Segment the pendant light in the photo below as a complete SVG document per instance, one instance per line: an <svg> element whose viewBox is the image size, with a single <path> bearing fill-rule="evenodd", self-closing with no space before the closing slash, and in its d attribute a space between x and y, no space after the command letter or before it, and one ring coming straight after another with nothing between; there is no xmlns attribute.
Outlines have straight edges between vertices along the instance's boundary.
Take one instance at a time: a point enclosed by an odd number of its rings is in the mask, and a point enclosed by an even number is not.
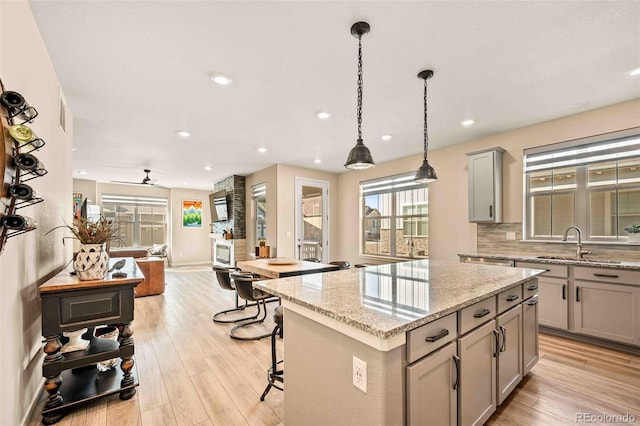
<svg viewBox="0 0 640 426"><path fill-rule="evenodd" d="M369 32L370 28L369 24L365 22L357 22L351 26L351 34L358 39L358 67L357 110L358 136L357 143L350 151L345 165L346 169L357 170L364 170L375 166L370 150L364 144L362 138L361 126L362 120L362 89L363 85L362 74L362 49L361 40L363 35Z"/></svg>
<svg viewBox="0 0 640 426"><path fill-rule="evenodd" d="M420 183L428 183L437 181L437 176L435 170L428 162L427 154L428 150L428 135L427 112L427 80L433 76L434 72L431 70L423 70L418 74L418 78L424 79L424 152L423 163L417 171L413 182Z"/></svg>

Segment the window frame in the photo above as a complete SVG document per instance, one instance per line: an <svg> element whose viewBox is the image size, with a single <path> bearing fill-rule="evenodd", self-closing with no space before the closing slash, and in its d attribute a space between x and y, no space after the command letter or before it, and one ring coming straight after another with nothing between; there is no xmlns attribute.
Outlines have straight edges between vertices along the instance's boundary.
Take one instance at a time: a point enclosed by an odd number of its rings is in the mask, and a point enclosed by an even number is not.
<svg viewBox="0 0 640 426"><path fill-rule="evenodd" d="M529 173L547 169L552 176L554 170L566 168L566 164L539 169L527 170L527 155L550 155L554 152L559 152L573 148L595 147L596 155L625 153L624 148L603 149L596 151L607 144L625 138L631 140L640 139L640 127L623 130L530 149L525 149L523 157L523 216L522 229L524 241L547 242L561 241L562 235L553 236L553 206L551 210L550 235L539 237L533 235L533 205L532 200L534 196L574 193L574 225L582 229L582 241L589 243L627 244L628 238L624 233L619 233L620 214L619 209L619 191L633 189L640 190L640 182L618 182L620 162L628 160L640 160L640 153L636 154L637 150L632 147L626 151L630 156L619 158L605 158L599 161L576 162L575 167L576 172L575 189L553 189L541 191L531 191ZM616 215L615 219L616 227L616 236L594 236L591 232L592 223L590 197L591 193L605 190L605 189L616 192ZM615 170L616 182L612 184L589 186L589 165L615 163ZM583 157L591 155L582 153ZM570 238L576 238L571 233ZM572 158L566 154L565 158Z"/></svg>
<svg viewBox="0 0 640 426"><path fill-rule="evenodd" d="M116 224L132 224L132 228L133 235L131 239L133 244L122 246L128 248L146 248L151 247L156 244L168 245L169 229L169 206L168 199L164 197L134 196L115 194L102 194L101 199L102 210L105 217L113 219ZM133 208L131 220L118 220L117 212L118 206L127 206L127 208ZM151 233L152 245L142 245L141 242L143 228L151 228ZM160 227L164 237L163 241L156 241L153 235L155 227ZM113 216L105 214L105 205L114 205L115 208ZM152 219L158 216L162 217L163 221L143 220L143 216L151 216ZM140 211L141 208L150 208L151 212ZM128 237L124 237L124 242L128 242Z"/></svg>

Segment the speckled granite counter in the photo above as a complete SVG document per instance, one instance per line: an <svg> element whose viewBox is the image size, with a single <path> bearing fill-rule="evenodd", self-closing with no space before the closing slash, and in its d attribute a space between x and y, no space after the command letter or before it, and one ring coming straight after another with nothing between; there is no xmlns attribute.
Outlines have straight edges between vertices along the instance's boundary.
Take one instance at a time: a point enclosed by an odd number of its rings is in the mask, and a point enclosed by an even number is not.
<svg viewBox="0 0 640 426"><path fill-rule="evenodd" d="M511 254L461 253L457 255L461 257L479 258L501 260L510 260L528 262L533 262L547 264L553 264L572 265L590 267L618 269L633 270L640 270L640 262L619 261L604 259L596 259L592 256L586 255L584 260L578 260L567 257L559 256L555 258L546 258L533 255ZM639 246L638 255L640 260L640 248Z"/></svg>
<svg viewBox="0 0 640 426"><path fill-rule="evenodd" d="M415 260L406 262L366 267L327 273L256 282L253 286L282 298L284 307L298 311L302 308L306 309L306 316L315 313L314 318L329 326L334 325L343 329L352 328L378 339L385 340L394 339L393 343L371 345L384 350L404 343L405 332L427 323L531 279L544 271L540 270L502 267L427 260ZM330 324L325 322L322 317L336 320ZM359 340L368 340L361 333Z"/></svg>

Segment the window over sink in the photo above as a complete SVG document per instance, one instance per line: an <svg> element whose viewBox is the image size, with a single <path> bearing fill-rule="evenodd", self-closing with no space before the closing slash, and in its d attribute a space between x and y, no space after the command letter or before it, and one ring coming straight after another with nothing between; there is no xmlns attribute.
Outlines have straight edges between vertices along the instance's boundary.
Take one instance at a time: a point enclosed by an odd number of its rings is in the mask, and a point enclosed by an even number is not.
<svg viewBox="0 0 640 426"><path fill-rule="evenodd" d="M524 239L560 240L565 229L574 224L583 230L583 240L595 242L626 242L628 238L624 230L625 226L640 223L640 127L627 130L537 148L527 149L524 153L524 207Z"/></svg>

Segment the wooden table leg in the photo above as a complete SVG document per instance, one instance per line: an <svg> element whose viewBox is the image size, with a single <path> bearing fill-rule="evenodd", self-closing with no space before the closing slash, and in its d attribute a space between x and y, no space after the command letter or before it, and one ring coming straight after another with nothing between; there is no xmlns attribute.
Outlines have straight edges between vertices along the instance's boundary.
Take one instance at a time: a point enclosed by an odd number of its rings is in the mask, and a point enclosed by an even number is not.
<svg viewBox="0 0 640 426"><path fill-rule="evenodd" d="M62 378L59 372L58 374L46 378L44 385L44 389L48 394L44 407L45 411L61 406L63 402L63 399L60 393L60 386L62 383ZM61 352L62 344L60 340L60 335L55 335L46 337L46 342L44 348L44 352L46 353L45 362L53 362L61 360L63 357ZM60 412L53 413L43 414L42 419L42 423L49 425L57 422L65 415Z"/></svg>
<svg viewBox="0 0 640 426"><path fill-rule="evenodd" d="M134 385L135 381L132 372L134 364L133 354L131 354L122 358L120 366L124 374L121 384L122 388ZM123 325L120 334L121 338L120 347L128 345L133 346L133 330L132 325L129 323ZM136 387L131 387L120 391L120 399L127 400L134 396L136 392Z"/></svg>

